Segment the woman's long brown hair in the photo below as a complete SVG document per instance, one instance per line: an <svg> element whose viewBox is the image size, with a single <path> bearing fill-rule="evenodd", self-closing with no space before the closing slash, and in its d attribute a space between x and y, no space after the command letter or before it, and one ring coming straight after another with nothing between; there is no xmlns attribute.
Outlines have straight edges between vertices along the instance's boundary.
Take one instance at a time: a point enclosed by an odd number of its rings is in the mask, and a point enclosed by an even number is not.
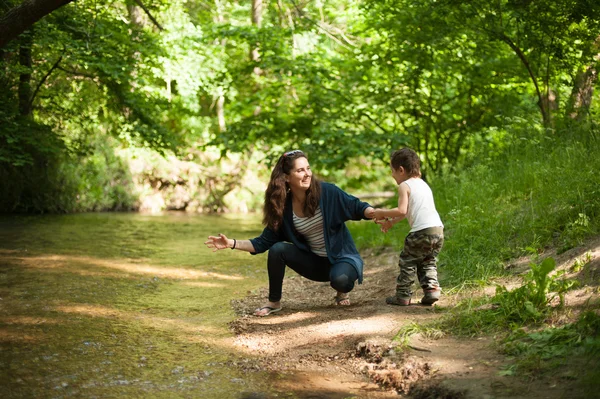
<svg viewBox="0 0 600 399"><path fill-rule="evenodd" d="M272 171L269 183L265 192L265 196L263 210L263 224L267 227L274 231L278 231L282 225L283 219L283 214L287 196L291 194L288 185L285 180L285 176L289 174L294 167L296 159L301 158L307 158L303 152L294 150L291 154L287 153L281 156ZM319 203L321 191L321 184L313 175L310 186L306 193L306 203L305 201L303 212L306 217L314 216Z"/></svg>

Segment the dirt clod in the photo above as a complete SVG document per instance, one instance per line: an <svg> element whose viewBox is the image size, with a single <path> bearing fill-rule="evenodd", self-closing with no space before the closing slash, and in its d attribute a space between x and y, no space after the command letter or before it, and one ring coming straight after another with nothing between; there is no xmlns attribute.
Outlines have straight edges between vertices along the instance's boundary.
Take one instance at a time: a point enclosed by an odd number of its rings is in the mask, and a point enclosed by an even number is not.
<svg viewBox="0 0 600 399"><path fill-rule="evenodd" d="M395 390L399 393L408 393L414 385L430 378L433 373L432 368L430 364L412 356L406 356L400 364L396 365L396 363L392 364L388 363L378 369L369 372L369 376L373 381L386 388Z"/></svg>

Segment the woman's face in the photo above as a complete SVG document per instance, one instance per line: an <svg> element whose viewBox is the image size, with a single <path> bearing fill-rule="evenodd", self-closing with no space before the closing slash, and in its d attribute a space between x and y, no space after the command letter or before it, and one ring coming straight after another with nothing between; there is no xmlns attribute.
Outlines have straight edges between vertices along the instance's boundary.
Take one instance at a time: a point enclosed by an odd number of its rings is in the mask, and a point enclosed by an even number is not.
<svg viewBox="0 0 600 399"><path fill-rule="evenodd" d="M286 181L289 185L292 190L302 190L306 191L310 186L312 176L312 172L309 165L308 160L304 157L299 157L294 162L294 166L286 177Z"/></svg>

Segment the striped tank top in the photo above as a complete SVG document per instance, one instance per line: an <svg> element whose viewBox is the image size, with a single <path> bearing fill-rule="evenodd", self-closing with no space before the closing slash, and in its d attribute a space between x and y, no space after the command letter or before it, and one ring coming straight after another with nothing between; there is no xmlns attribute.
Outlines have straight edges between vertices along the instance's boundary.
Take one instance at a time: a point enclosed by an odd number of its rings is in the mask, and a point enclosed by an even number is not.
<svg viewBox="0 0 600 399"><path fill-rule="evenodd" d="M315 215L311 217L299 217L293 212L293 223L296 230L306 238L312 252L319 256L326 257L327 255L324 236L323 225L323 221L320 206L315 210Z"/></svg>

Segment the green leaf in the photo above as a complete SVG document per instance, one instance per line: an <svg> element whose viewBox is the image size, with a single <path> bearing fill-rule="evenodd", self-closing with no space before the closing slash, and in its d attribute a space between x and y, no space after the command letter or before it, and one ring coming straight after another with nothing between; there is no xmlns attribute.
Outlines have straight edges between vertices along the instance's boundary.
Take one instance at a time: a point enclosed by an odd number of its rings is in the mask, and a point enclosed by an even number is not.
<svg viewBox="0 0 600 399"><path fill-rule="evenodd" d="M546 258L540 265L539 270L545 277L547 275L555 269L556 265L554 258L550 257Z"/></svg>

